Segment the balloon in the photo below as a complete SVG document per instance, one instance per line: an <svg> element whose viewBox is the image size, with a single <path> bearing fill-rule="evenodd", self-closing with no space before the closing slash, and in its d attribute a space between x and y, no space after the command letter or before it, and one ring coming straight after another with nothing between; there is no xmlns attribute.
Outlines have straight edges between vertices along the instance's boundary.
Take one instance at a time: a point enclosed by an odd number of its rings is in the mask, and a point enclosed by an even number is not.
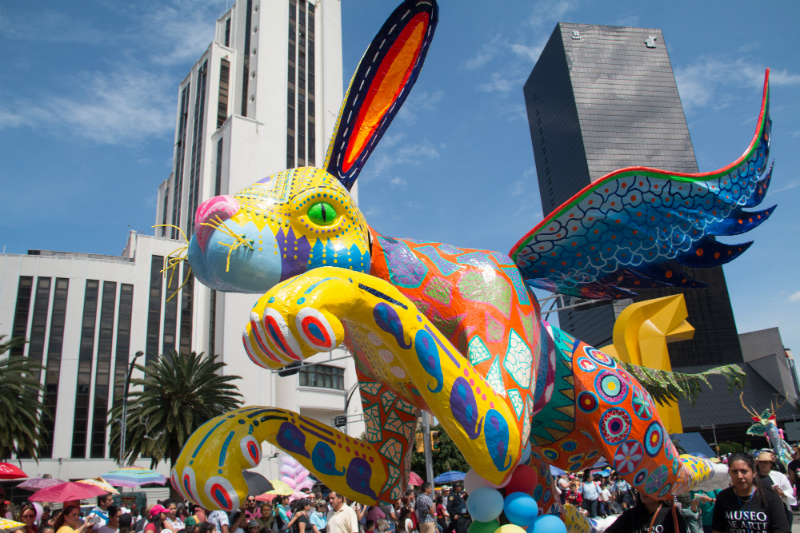
<svg viewBox="0 0 800 533"><path fill-rule="evenodd" d="M526 445L523 451L519 464L527 464L530 458L532 450L530 440Z"/></svg>
<svg viewBox="0 0 800 533"><path fill-rule="evenodd" d="M506 517L511 523L524 528L528 526L534 522L538 515L538 507L534 498L527 494L520 492L516 492L507 496L504 503L504 510Z"/></svg>
<svg viewBox="0 0 800 533"><path fill-rule="evenodd" d="M464 485L464 488L469 495L472 495L475 490L481 487L488 487L492 485L476 473L475 469L470 469L466 474L463 481Z"/></svg>
<svg viewBox="0 0 800 533"><path fill-rule="evenodd" d="M531 494L535 488L538 482L538 475L535 469L528 465L520 464L515 469L508 483L505 488L507 494L518 492L522 492L527 494Z"/></svg>
<svg viewBox="0 0 800 533"><path fill-rule="evenodd" d="M517 525L513 524L505 524L498 529L495 533L526 533L525 529Z"/></svg>
<svg viewBox="0 0 800 533"><path fill-rule="evenodd" d="M558 517L554 515L543 515L536 520L533 524L530 533L566 533L567 529L565 523Z"/></svg>
<svg viewBox="0 0 800 533"><path fill-rule="evenodd" d="M470 525L468 529L468 533L495 533L500 526L499 522L495 520L488 522L481 522L473 520Z"/></svg>
<svg viewBox="0 0 800 533"><path fill-rule="evenodd" d="M467 508L473 520L481 522L490 522L499 517L503 510L503 496L498 490L488 487L479 487L470 494L467 503Z"/></svg>

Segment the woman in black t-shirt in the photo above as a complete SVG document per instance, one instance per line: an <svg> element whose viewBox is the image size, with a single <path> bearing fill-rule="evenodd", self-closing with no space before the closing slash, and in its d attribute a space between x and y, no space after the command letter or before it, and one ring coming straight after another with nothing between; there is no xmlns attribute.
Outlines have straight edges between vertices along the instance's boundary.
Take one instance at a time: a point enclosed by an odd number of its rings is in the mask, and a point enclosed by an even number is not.
<svg viewBox="0 0 800 533"><path fill-rule="evenodd" d="M676 512L671 503L654 499L640 492L637 505L625 511L606 529L606 533L687 533L686 523L682 515Z"/></svg>
<svg viewBox="0 0 800 533"><path fill-rule="evenodd" d="M763 489L758 479L753 458L749 454L735 453L728 460L730 478L733 486L726 489L719 493L714 509L712 527L713 533L790 533L791 529L787 521L782 502L774 492Z"/></svg>
<svg viewBox="0 0 800 533"><path fill-rule="evenodd" d="M295 502L295 509L294 514L288 525L293 533L310 533L317 528L312 525L309 519L309 515L311 508L311 501L307 499L302 499Z"/></svg>

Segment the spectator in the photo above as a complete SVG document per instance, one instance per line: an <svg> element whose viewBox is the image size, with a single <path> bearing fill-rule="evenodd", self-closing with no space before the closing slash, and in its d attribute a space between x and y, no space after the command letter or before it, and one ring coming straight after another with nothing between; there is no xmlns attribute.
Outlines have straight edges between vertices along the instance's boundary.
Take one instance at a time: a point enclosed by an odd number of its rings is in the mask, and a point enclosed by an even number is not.
<svg viewBox="0 0 800 533"><path fill-rule="evenodd" d="M107 510L113 504L113 497L109 494L108 494L97 497L97 506L87 515L87 520L93 524L94 529L98 529L106 524L108 520Z"/></svg>
<svg viewBox="0 0 800 533"><path fill-rule="evenodd" d="M418 528L420 533L436 533L436 512L434 504L431 498L432 488L429 482L424 482L421 487L421 492L416 502L416 507L415 511L417 516Z"/></svg>
<svg viewBox="0 0 800 533"><path fill-rule="evenodd" d="M327 526L327 517L328 505L323 501L317 501L315 509L310 513L309 520L319 533L325 533Z"/></svg>
<svg viewBox="0 0 800 533"><path fill-rule="evenodd" d="M208 523L212 524L218 533L230 533L230 524L228 515L226 512L217 510L212 512L208 516Z"/></svg>
<svg viewBox="0 0 800 533"><path fill-rule="evenodd" d="M79 525L80 507L75 505L69 505L63 509L63 511L58 517L54 526L56 533L85 533L90 525L87 521Z"/></svg>
<svg viewBox="0 0 800 533"><path fill-rule="evenodd" d="M569 482L565 476L559 476L557 484L559 490L561 491L560 496L560 500L562 505L566 503L567 497L567 493L569 490Z"/></svg>
<svg viewBox="0 0 800 533"><path fill-rule="evenodd" d="M118 533L131 533L132 523L132 515L128 514L122 514L118 519Z"/></svg>
<svg viewBox="0 0 800 533"><path fill-rule="evenodd" d="M416 533L413 526L413 523L410 517L412 513L411 510L404 506L400 513L399 521L403 528L403 533Z"/></svg>
<svg viewBox="0 0 800 533"><path fill-rule="evenodd" d="M294 510L293 515L288 525L291 529L292 533L310 533L313 527L309 519L309 515L311 510L311 500L303 498L294 502Z"/></svg>
<svg viewBox="0 0 800 533"><path fill-rule="evenodd" d="M583 498L584 509L587 509L589 518L594 518L598 516L600 492L597 482L587 474L581 487L581 494Z"/></svg>
<svg viewBox="0 0 800 533"><path fill-rule="evenodd" d="M605 531L609 533L656 532L670 533L674 531L680 533L687 533L687 528L683 516L677 513L677 509L668 502L659 501L643 493L639 493L639 500L637 505L621 514Z"/></svg>
<svg viewBox="0 0 800 533"><path fill-rule="evenodd" d="M775 462L775 455L771 452L761 452L756 460L757 465L762 483L765 477L770 480L772 489L780 498L786 509L787 519L791 527L793 519L793 514L791 508L798 504L793 492L793 487L788 477L780 472L773 470ZM767 484L764 484L765 489Z"/></svg>
<svg viewBox="0 0 800 533"><path fill-rule="evenodd" d="M260 516L256 521L264 533L268 533L272 530L275 519L275 515L273 511L273 504L269 501L261 503L260 510Z"/></svg>
<svg viewBox="0 0 800 533"><path fill-rule="evenodd" d="M246 533L259 533L260 529L260 526L257 520L253 519L246 522L246 527L245 529Z"/></svg>
<svg viewBox="0 0 800 533"><path fill-rule="evenodd" d="M170 529L176 532L185 528L185 524L177 514L178 510L177 503L172 499L165 500L163 505L166 509L166 516L165 521L169 529Z"/></svg>
<svg viewBox="0 0 800 533"><path fill-rule="evenodd" d="M754 460L748 453L734 453L728 460L729 472L732 486L720 492L713 510L712 531L726 533L734 531L745 531L777 533L788 533L792 530L787 521L781 500L772 490L764 490L757 476Z"/></svg>
<svg viewBox="0 0 800 533"><path fill-rule="evenodd" d="M210 522L206 521L199 524L198 527L198 533L219 533L214 524Z"/></svg>
<svg viewBox="0 0 800 533"><path fill-rule="evenodd" d="M18 510L17 521L25 524L25 533L37 533L38 529L35 523L37 511L31 503L23 503Z"/></svg>
<svg viewBox="0 0 800 533"><path fill-rule="evenodd" d="M107 523L99 528L95 529L98 533L115 533L119 528L119 519L122 513L115 505L110 505L107 510L108 519Z"/></svg>
<svg viewBox="0 0 800 533"><path fill-rule="evenodd" d="M260 518L261 513L259 508L257 506L255 495L250 494L247 497L244 509L245 514L248 521L253 520Z"/></svg>
<svg viewBox="0 0 800 533"><path fill-rule="evenodd" d="M54 527L51 525L43 525L39 527L39 533L55 533Z"/></svg>
<svg viewBox="0 0 800 533"><path fill-rule="evenodd" d="M800 446L794 448L793 459L789 464L787 468L787 474L789 479L792 484L796 489L800 488L800 475L797 474L800 472Z"/></svg>
<svg viewBox="0 0 800 533"><path fill-rule="evenodd" d="M329 493L329 500L332 510L328 515L327 533L359 533L359 523L358 518L354 510L346 505L344 497L336 492Z"/></svg>
<svg viewBox="0 0 800 533"><path fill-rule="evenodd" d="M436 517L440 532L444 532L448 522L449 514L444 504L444 497L439 495L436 499Z"/></svg>

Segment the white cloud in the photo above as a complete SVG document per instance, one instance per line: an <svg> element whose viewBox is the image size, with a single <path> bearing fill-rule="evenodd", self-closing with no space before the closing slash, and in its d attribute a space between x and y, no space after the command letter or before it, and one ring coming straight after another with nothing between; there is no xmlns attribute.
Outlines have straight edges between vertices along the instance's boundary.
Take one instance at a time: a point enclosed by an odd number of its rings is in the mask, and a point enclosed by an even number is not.
<svg viewBox="0 0 800 533"><path fill-rule="evenodd" d="M163 135L171 131L174 125L172 81L167 77L129 67L124 70L109 73L91 72L81 73L72 77L71 84L77 88L77 94L70 96L53 96L33 102L23 99L16 99L10 108L0 112L0 128L22 126L48 129L56 133L82 137L101 144L123 145L139 143L150 137Z"/></svg>
<svg viewBox="0 0 800 533"><path fill-rule="evenodd" d="M398 176L391 179L390 183L392 187L404 189L407 185L407 181L399 176Z"/></svg>
<svg viewBox="0 0 800 533"><path fill-rule="evenodd" d="M519 196L526 192L529 186L537 176L536 169L534 165L524 172L520 178L512 183L510 191L510 196L514 197Z"/></svg>
<svg viewBox="0 0 800 533"><path fill-rule="evenodd" d="M177 2L172 5L163 7L145 14L141 23L142 32L147 39L157 46L157 50L165 50L165 53L150 56L155 64L172 65L196 61L204 52L214 38L215 19L223 14L222 2L213 2L204 6L193 3L181 3Z"/></svg>
<svg viewBox="0 0 800 533"><path fill-rule="evenodd" d="M639 16L631 13L627 13L620 16L615 23L620 26L635 27L639 27Z"/></svg>
<svg viewBox="0 0 800 533"><path fill-rule="evenodd" d="M557 1L540 1L535 4L531 15L527 22L532 27L535 29L547 28L548 25L555 22L561 21L566 14L577 8L578 3L566 0L559 0Z"/></svg>
<svg viewBox="0 0 800 533"><path fill-rule="evenodd" d="M418 166L423 164L427 161L439 157L439 152L436 146L429 141L425 140L419 142L405 144L391 150L386 150L386 146L380 146L368 164L368 166L359 178L365 182L384 177L398 165L405 165ZM394 187L404 187L406 182L403 178L395 177L388 182Z"/></svg>
<svg viewBox="0 0 800 533"><path fill-rule="evenodd" d="M88 44L110 43L116 40L115 36L106 32L91 27L87 21L80 19L72 19L66 15L51 9L45 9L37 13L35 17L19 17L0 12L0 35L12 40L30 40L50 42L66 42Z"/></svg>
<svg viewBox="0 0 800 533"><path fill-rule="evenodd" d="M719 90L730 84L733 79L737 84L757 89L762 89L766 68L742 58L733 60L729 59L710 57L704 57L689 66L676 69L675 76L682 102L688 113L693 107L700 107L712 105L716 108L725 107L729 102L729 95L720 94ZM770 83L775 86L786 85L800 85L800 74L794 74L784 70L773 70L770 74Z"/></svg>
<svg viewBox="0 0 800 533"><path fill-rule="evenodd" d="M800 301L800 291L797 291L789 296L788 299L791 302L795 302Z"/></svg>
<svg viewBox="0 0 800 533"><path fill-rule="evenodd" d="M421 111L422 112L431 112L436 110L439 104L444 98L444 91L440 91L431 92L425 91L418 92L414 91L411 92L398 113L397 118L407 125L415 124Z"/></svg>
<svg viewBox="0 0 800 533"><path fill-rule="evenodd" d="M769 192L773 194L782 192L793 189L800 186L800 180L794 179L796 180L791 181L787 183L782 187L774 190L770 188Z"/></svg>

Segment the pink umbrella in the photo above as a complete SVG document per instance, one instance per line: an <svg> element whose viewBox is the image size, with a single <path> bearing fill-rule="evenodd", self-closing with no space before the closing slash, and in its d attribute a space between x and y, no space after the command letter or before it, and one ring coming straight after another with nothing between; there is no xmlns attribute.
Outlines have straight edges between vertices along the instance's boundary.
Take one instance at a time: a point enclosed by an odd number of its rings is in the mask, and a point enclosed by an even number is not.
<svg viewBox="0 0 800 533"><path fill-rule="evenodd" d="M31 478L19 484L16 488L21 488L29 490L35 492L49 487L66 483L67 482L59 479L49 478Z"/></svg>
<svg viewBox="0 0 800 533"><path fill-rule="evenodd" d="M81 483L71 482L61 484L40 490L31 496L29 500L33 501L54 502L64 502L74 500L79 500L98 496L108 493L104 490L95 486Z"/></svg>
<svg viewBox="0 0 800 533"><path fill-rule="evenodd" d="M409 479L409 484L416 486L420 486L424 483L423 482L422 478L417 474L413 472L410 472Z"/></svg>

